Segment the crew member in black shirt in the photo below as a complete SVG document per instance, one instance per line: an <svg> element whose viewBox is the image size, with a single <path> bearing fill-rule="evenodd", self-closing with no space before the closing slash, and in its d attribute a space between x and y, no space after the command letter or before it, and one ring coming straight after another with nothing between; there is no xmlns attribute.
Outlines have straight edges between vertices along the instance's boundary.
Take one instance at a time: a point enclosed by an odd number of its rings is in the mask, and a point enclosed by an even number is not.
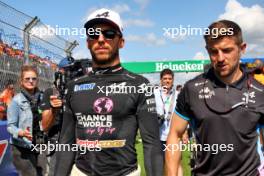
<svg viewBox="0 0 264 176"><path fill-rule="evenodd" d="M226 20L223 20L212 23L209 27L210 34L204 36L208 53L211 61L211 67L209 71L187 82L178 97L167 144L166 159L167 176L175 176L180 159L181 152L176 147L179 143L179 136L181 136L189 121L195 133L198 149L195 164L193 171L194 175L201 176L216 176L220 175L239 176L256 176L260 174L257 169L260 163L257 151L257 140L258 136L256 130L257 124L263 122L264 112L264 87L254 79L240 64L240 57L245 52L246 46L242 38L242 32L240 28L236 23Z"/></svg>

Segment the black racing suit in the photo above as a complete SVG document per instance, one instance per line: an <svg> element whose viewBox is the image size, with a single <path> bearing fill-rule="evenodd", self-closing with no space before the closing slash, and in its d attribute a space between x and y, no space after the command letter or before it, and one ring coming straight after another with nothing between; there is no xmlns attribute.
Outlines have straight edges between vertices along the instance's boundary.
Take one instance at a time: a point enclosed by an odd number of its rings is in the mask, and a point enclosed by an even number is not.
<svg viewBox="0 0 264 176"><path fill-rule="evenodd" d="M80 150L77 152L58 152L56 168L56 175L64 176L70 173L74 161L77 168L88 175L99 176L123 176L128 174L137 169L137 156L135 146L135 141L138 129L140 130L144 148L144 158L146 173L150 176L161 176L163 173L163 163L161 147L159 140L159 132L158 119L155 110L155 103L153 94L138 93L140 88L148 83L147 79L141 76L131 73L118 65L104 70L99 69L94 71L89 75L76 79L68 84L68 88L64 110L63 122L60 140L60 144L87 144L96 151L88 151L82 155ZM125 93L122 89L106 95L106 89L110 89L114 85L118 85L123 88L127 86L133 86L138 90Z"/></svg>
<svg viewBox="0 0 264 176"><path fill-rule="evenodd" d="M195 133L196 139L199 146L195 166L193 170L194 174L198 176L218 176L222 175L235 176L256 176L259 174L257 169L260 163L257 151L257 141L258 135L256 130L258 123L263 123L264 115L264 87L259 83L241 67L243 71L243 76L233 84L227 85L220 81L215 75L212 69L207 73L201 75L187 82L178 97L177 101L176 114L185 119L190 121Z"/></svg>

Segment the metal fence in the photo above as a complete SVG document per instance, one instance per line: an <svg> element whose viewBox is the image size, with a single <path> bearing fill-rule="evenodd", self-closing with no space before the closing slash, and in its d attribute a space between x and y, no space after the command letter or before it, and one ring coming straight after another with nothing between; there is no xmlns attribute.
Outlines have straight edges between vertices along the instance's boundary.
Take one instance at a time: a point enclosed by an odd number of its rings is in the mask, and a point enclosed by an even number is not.
<svg viewBox="0 0 264 176"><path fill-rule="evenodd" d="M0 55L0 90L3 90L5 85L11 81L11 82L15 83L15 87L17 91L18 90L19 84L18 80L19 80L20 71L21 67L23 64L23 60L22 60L18 58L13 58L9 56L4 54L5 55ZM52 68L45 66L47 65L42 65L38 64L37 66L39 75L39 88L42 90L44 90L49 87L53 84L53 79L54 71L50 69Z"/></svg>
<svg viewBox="0 0 264 176"><path fill-rule="evenodd" d="M7 44L11 47L16 49L23 50L25 55L28 54L34 54L42 58L45 58L57 63L62 59L69 55L73 49L77 44L75 41L71 42L57 35L50 29L55 29L50 26L45 24L37 17L32 17L24 13L19 11L8 5L0 1L0 40Z"/></svg>
<svg viewBox="0 0 264 176"><path fill-rule="evenodd" d="M42 90L48 87L52 84L54 76L54 72L56 69L56 64L62 59L66 57L71 55L71 51L79 44L75 41L71 42L59 36L54 33L39 33L44 31L48 31L50 27L42 22L38 17L32 17L0 1L0 92L8 80L18 81L17 80L21 66L25 63L37 65L40 76L40 80L39 85Z"/></svg>

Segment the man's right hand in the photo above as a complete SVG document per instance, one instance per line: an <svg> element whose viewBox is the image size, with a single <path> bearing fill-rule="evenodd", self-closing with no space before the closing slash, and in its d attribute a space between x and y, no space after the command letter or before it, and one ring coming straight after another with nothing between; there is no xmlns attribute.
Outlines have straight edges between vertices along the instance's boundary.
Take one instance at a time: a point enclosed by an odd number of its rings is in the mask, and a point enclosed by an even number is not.
<svg viewBox="0 0 264 176"><path fill-rule="evenodd" d="M62 106L62 100L56 95L51 95L50 98L50 108L43 111L42 114L42 126L44 131L47 132L54 123L55 121L55 117L59 111Z"/></svg>
<svg viewBox="0 0 264 176"><path fill-rule="evenodd" d="M56 95L51 95L50 97L50 101L51 107L56 108L60 108L62 105L62 100Z"/></svg>

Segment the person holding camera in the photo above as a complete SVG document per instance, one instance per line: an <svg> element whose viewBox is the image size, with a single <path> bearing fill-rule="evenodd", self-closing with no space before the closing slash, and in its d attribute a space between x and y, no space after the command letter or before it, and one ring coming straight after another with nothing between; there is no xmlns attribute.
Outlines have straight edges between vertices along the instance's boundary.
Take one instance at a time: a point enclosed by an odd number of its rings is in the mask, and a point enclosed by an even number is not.
<svg viewBox="0 0 264 176"><path fill-rule="evenodd" d="M47 89L46 89L44 93L42 102L40 107L42 111L42 125L43 129L47 135L48 140L51 144L55 144L58 143L58 140L61 128L62 122L62 109L64 93L65 88L66 84L65 74L65 70L69 66L70 62L65 58L58 64L59 70L55 73L55 77L54 86ZM56 159L56 153L55 149L52 151L48 151L47 160L48 174L49 176L53 176L54 174Z"/></svg>
<svg viewBox="0 0 264 176"><path fill-rule="evenodd" d="M20 79L20 86L21 90L20 93L16 94L8 107L7 114L7 118L8 122L7 127L8 132L11 134L11 149L13 160L14 165L18 171L19 175L26 176L30 175L33 176L39 176L43 175L44 167L40 165L44 162L39 160L39 154L36 150L32 150L32 146L37 144L38 142L41 131L41 128L39 123L41 119L40 117L38 106L41 100L41 91L37 88L38 82L38 74L37 70L34 66L28 65L24 65L21 70Z"/></svg>
<svg viewBox="0 0 264 176"><path fill-rule="evenodd" d="M68 65L68 63L64 63L64 58L59 64L59 70L55 73L55 77L54 86L47 89L45 91L43 96L43 100L40 107L42 110L42 122L43 130L47 133L50 138L53 138L55 135L57 139L61 127L62 119L61 117L62 99L64 97L64 93L66 85L65 73L65 69Z"/></svg>

